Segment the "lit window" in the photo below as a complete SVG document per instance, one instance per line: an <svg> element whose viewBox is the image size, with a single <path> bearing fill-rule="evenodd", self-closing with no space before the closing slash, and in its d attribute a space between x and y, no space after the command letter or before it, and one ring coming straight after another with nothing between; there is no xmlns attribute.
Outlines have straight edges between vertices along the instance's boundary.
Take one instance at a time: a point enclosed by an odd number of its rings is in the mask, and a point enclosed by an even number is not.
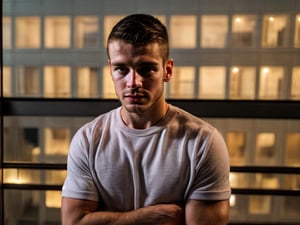
<svg viewBox="0 0 300 225"><path fill-rule="evenodd" d="M299 13L296 17L295 26L295 34L294 41L294 45L296 48L300 48L300 15Z"/></svg>
<svg viewBox="0 0 300 225"><path fill-rule="evenodd" d="M45 194L46 192L45 201L45 206L49 208L59 208L60 210L61 206L61 191L46 191Z"/></svg>
<svg viewBox="0 0 300 225"><path fill-rule="evenodd" d="M232 165L242 165L246 163L246 154L245 150L246 146L246 136L245 132L228 132L226 135L226 141L228 148L230 159L231 166Z"/></svg>
<svg viewBox="0 0 300 225"><path fill-rule="evenodd" d="M171 16L170 21L170 44L171 48L196 48L196 26L197 22L196 20L196 16Z"/></svg>
<svg viewBox="0 0 300 225"><path fill-rule="evenodd" d="M248 15L234 15L232 19L232 29L231 46L234 47L255 47L256 45L256 32L257 20L256 16Z"/></svg>
<svg viewBox="0 0 300 225"><path fill-rule="evenodd" d="M12 38L11 31L11 18L9 17L5 17L5 16L2 18L3 22L2 20L3 38L3 48L6 49L11 48L12 44L11 42Z"/></svg>
<svg viewBox="0 0 300 225"><path fill-rule="evenodd" d="M114 84L111 77L110 73L110 69L109 66L105 66L103 69L102 86L103 94L103 98L111 98L113 99L117 98L117 97L115 93Z"/></svg>
<svg viewBox="0 0 300 225"><path fill-rule="evenodd" d="M40 38L41 25L40 24L40 18L38 17L17 17L15 22L16 24L15 36L16 42L16 47L19 48L40 48L41 43Z"/></svg>
<svg viewBox="0 0 300 225"><path fill-rule="evenodd" d="M283 94L284 71L284 67L262 67L260 71L259 88L259 98L262 99L281 99Z"/></svg>
<svg viewBox="0 0 300 225"><path fill-rule="evenodd" d="M294 67L293 70L292 75L291 88L290 93L291 91L291 99L295 100L299 100L300 98L300 67Z"/></svg>
<svg viewBox="0 0 300 225"><path fill-rule="evenodd" d="M5 66L3 66L3 87L0 88L3 88L3 96L8 97L12 95L11 88L11 67Z"/></svg>
<svg viewBox="0 0 300 225"><path fill-rule="evenodd" d="M299 149L300 143L300 133L290 133L288 134L287 135L286 145L285 154L285 164L288 166L300 166L300 147Z"/></svg>
<svg viewBox="0 0 300 225"><path fill-rule="evenodd" d="M71 29L70 26L70 18L66 16L59 16L55 17L46 17L45 20L45 43L44 43L46 48L69 48L70 46Z"/></svg>
<svg viewBox="0 0 300 225"><path fill-rule="evenodd" d="M99 69L98 68L84 67L78 67L76 71L76 85L77 97L85 98L92 97L97 97L98 95L98 73Z"/></svg>
<svg viewBox="0 0 300 225"><path fill-rule="evenodd" d="M70 130L67 128L45 128L45 154L48 155L61 155L66 156L68 152L71 137Z"/></svg>
<svg viewBox="0 0 300 225"><path fill-rule="evenodd" d="M17 95L20 96L39 96L40 94L40 79L39 68L37 67L20 67L16 69L17 85Z"/></svg>
<svg viewBox="0 0 300 225"><path fill-rule="evenodd" d="M273 133L259 133L256 137L256 145L255 160L255 164L258 165L271 165L275 164L276 160L275 153L275 134Z"/></svg>
<svg viewBox="0 0 300 225"><path fill-rule="evenodd" d="M224 99L225 97L225 89L226 71L225 67L217 67L209 66L207 67L200 67L199 91L199 98L206 99Z"/></svg>
<svg viewBox="0 0 300 225"><path fill-rule="evenodd" d="M118 21L124 17L120 15L116 16L105 16L104 19L104 45L105 47L107 43L107 39L114 25L118 22L120 22Z"/></svg>
<svg viewBox="0 0 300 225"><path fill-rule="evenodd" d="M254 183L253 188L273 189L275 189L279 188L279 182L278 175L270 174L264 174L258 173L254 175Z"/></svg>
<svg viewBox="0 0 300 225"><path fill-rule="evenodd" d="M287 27L287 16L277 16L265 15L263 21L263 26L262 43L262 47L268 48L277 47L286 47L288 46L289 38L289 31Z"/></svg>
<svg viewBox="0 0 300 225"><path fill-rule="evenodd" d="M260 215L267 215L271 213L272 209L272 197L270 196L249 196L249 205L248 210L249 208L249 214Z"/></svg>
<svg viewBox="0 0 300 225"><path fill-rule="evenodd" d="M47 97L70 97L71 95L71 84L70 67L66 66L46 66L44 69L44 96Z"/></svg>
<svg viewBox="0 0 300 225"><path fill-rule="evenodd" d="M194 98L195 68L193 67L175 67L174 69L174 73L171 80L169 84L170 88L170 92L169 97L172 98L182 99L185 98L190 98L188 99Z"/></svg>
<svg viewBox="0 0 300 225"><path fill-rule="evenodd" d="M201 47L204 48L224 48L227 46L228 26L228 17L224 15L205 15L207 16L202 16L201 23Z"/></svg>
<svg viewBox="0 0 300 225"><path fill-rule="evenodd" d="M255 91L256 75L256 71L255 67L232 67L230 73L230 84L229 97L232 99L254 99L255 97Z"/></svg>
<svg viewBox="0 0 300 225"><path fill-rule="evenodd" d="M98 35L99 37L98 28L99 24L98 23L98 19L99 18L90 16L91 17L85 16L79 16L75 18L75 46L78 48L84 48L97 47L98 43Z"/></svg>

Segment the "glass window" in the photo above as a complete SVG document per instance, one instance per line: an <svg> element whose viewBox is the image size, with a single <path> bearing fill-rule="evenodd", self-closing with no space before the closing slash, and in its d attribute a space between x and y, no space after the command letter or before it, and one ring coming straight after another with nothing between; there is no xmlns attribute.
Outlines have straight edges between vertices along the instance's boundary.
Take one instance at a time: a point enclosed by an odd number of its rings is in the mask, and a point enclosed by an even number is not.
<svg viewBox="0 0 300 225"><path fill-rule="evenodd" d="M229 97L232 99L254 99L255 97L255 93L256 75L256 71L255 67L231 67L230 76L230 84Z"/></svg>
<svg viewBox="0 0 300 225"><path fill-rule="evenodd" d="M288 21L288 17L284 15L279 15L275 16L269 15L265 15L263 19L263 24L262 43L262 47L266 48L279 47L286 47L288 46L289 38L289 31L287 25Z"/></svg>
<svg viewBox="0 0 300 225"><path fill-rule="evenodd" d="M230 159L231 166L232 165L242 165L246 163L246 133L244 132L228 132L226 135L226 141L228 148Z"/></svg>
<svg viewBox="0 0 300 225"><path fill-rule="evenodd" d="M286 142L285 157L285 164L288 166L300 166L300 133L291 133L287 134Z"/></svg>
<svg viewBox="0 0 300 225"><path fill-rule="evenodd" d="M120 15L116 16L116 15L114 16L105 16L104 19L104 44L102 45L106 46L107 39L111 31L111 30L116 23L125 16Z"/></svg>
<svg viewBox="0 0 300 225"><path fill-rule="evenodd" d="M197 17L195 16L189 16L184 15L180 16L171 16L170 21L170 47L173 48L196 48L196 38L197 30L196 32Z"/></svg>
<svg viewBox="0 0 300 225"><path fill-rule="evenodd" d="M15 26L16 26L15 31L16 48L40 48L41 44L40 35L41 30L40 17L34 16L30 17L16 17Z"/></svg>
<svg viewBox="0 0 300 225"><path fill-rule="evenodd" d="M70 129L66 128L45 128L45 154L51 156L55 155L57 156L59 155L66 156L69 148L69 144L71 139L71 136Z"/></svg>
<svg viewBox="0 0 300 225"><path fill-rule="evenodd" d="M70 18L66 16L59 16L53 17L55 16L51 16L49 17L45 17L45 43L44 43L46 48L69 48L70 46L71 35Z"/></svg>
<svg viewBox="0 0 300 225"><path fill-rule="evenodd" d="M300 213L299 208L300 196L284 196L283 199L283 203L281 207L280 206L281 212L281 217L290 219L291 218L296 220L294 221L300 221ZM298 191L300 187L300 186L299 186ZM300 179L299 182L300 184Z"/></svg>
<svg viewBox="0 0 300 225"><path fill-rule="evenodd" d="M215 66L217 67L211 66L205 66L200 68L199 91L199 98L206 99L224 99L225 97L225 90L226 72L226 68L221 66Z"/></svg>
<svg viewBox="0 0 300 225"><path fill-rule="evenodd" d="M258 165L271 165L275 164L276 160L275 149L275 133L267 132L269 133L261 133L257 134L256 139L256 143L255 160L255 164Z"/></svg>
<svg viewBox="0 0 300 225"><path fill-rule="evenodd" d="M61 224L60 213L61 191L55 191L23 190L12 190L8 189L4 191L4 217L5 224L53 224Z"/></svg>
<svg viewBox="0 0 300 225"><path fill-rule="evenodd" d="M267 215L271 213L272 211L272 204L273 204L272 200L272 196L250 196L249 199L249 214L260 215Z"/></svg>
<svg viewBox="0 0 300 225"><path fill-rule="evenodd" d="M170 88L170 92L169 97L171 98L175 98L179 99L190 98L188 99L194 98L194 94L195 72L195 68L193 67L174 67L174 73L171 80L169 84Z"/></svg>
<svg viewBox="0 0 300 225"><path fill-rule="evenodd" d="M295 26L295 32L294 43L294 47L296 48L300 48L300 15L299 13L296 17Z"/></svg>
<svg viewBox="0 0 300 225"><path fill-rule="evenodd" d="M259 98L262 99L281 99L283 95L283 91L284 73L284 68L282 67L263 67L260 69L259 90Z"/></svg>
<svg viewBox="0 0 300 225"><path fill-rule="evenodd" d="M291 99L295 100L299 100L300 98L300 67L294 67L292 73L291 88L290 93Z"/></svg>
<svg viewBox="0 0 300 225"><path fill-rule="evenodd" d="M99 26L98 21L98 17L94 16L79 16L75 18L75 46L78 48L87 48L96 47L98 46Z"/></svg>
<svg viewBox="0 0 300 225"><path fill-rule="evenodd" d="M12 33L11 26L11 17L5 17L5 15L2 19L3 39L3 48L6 49L11 48L12 46L12 36L11 31Z"/></svg>
<svg viewBox="0 0 300 225"><path fill-rule="evenodd" d="M201 47L204 48L223 48L227 47L228 29L228 16L224 15L206 15L201 17Z"/></svg>
<svg viewBox="0 0 300 225"><path fill-rule="evenodd" d="M253 188L271 189L278 189L279 187L279 179L278 175L270 174L265 174L257 173L259 174L254 174L254 177Z"/></svg>
<svg viewBox="0 0 300 225"><path fill-rule="evenodd" d="M98 74L99 70L98 68L88 67L78 67L76 71L76 85L77 97L83 98L96 97L98 96Z"/></svg>
<svg viewBox="0 0 300 225"><path fill-rule="evenodd" d="M20 96L40 96L40 79L39 68L37 67L18 67L16 71L17 79L17 95Z"/></svg>
<svg viewBox="0 0 300 225"><path fill-rule="evenodd" d="M11 67L5 66L3 66L3 86L0 88L3 88L3 96L8 97L9 97L12 95L12 91L11 87L12 89L11 83L12 85L11 76Z"/></svg>
<svg viewBox="0 0 300 225"><path fill-rule="evenodd" d="M11 120L9 126L4 129L4 161L10 161L35 162L39 158L35 157L40 153L39 132L38 128L34 127L20 127L19 121L15 120Z"/></svg>
<svg viewBox="0 0 300 225"><path fill-rule="evenodd" d="M46 66L44 69L44 96L47 97L70 97L71 95L71 82L70 67L66 66Z"/></svg>
<svg viewBox="0 0 300 225"><path fill-rule="evenodd" d="M232 29L231 46L234 47L254 47L256 46L257 28L256 30L257 22L257 17L253 15L234 15L232 19Z"/></svg>
<svg viewBox="0 0 300 225"><path fill-rule="evenodd" d="M110 98L114 99L118 97L116 95L115 93L114 84L111 77L110 73L110 69L109 66L105 66L103 69L102 87L103 91L103 98Z"/></svg>

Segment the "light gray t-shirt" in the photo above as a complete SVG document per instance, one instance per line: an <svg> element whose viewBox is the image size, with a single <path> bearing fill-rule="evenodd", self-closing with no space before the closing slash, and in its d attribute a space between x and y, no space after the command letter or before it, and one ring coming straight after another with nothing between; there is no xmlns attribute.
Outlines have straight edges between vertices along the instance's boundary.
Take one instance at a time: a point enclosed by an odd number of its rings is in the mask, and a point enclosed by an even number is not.
<svg viewBox="0 0 300 225"><path fill-rule="evenodd" d="M229 174L229 165L228 152L224 140L216 129L204 121L174 106L171 105L165 117L157 124L150 128L141 130L128 128L123 122L120 115L120 107L98 117L78 130L71 143L68 158L68 172L62 191L62 196L72 198L98 201L100 209L112 211L127 211L158 203L184 203L187 199L206 200L220 200L229 199L230 195Z"/></svg>

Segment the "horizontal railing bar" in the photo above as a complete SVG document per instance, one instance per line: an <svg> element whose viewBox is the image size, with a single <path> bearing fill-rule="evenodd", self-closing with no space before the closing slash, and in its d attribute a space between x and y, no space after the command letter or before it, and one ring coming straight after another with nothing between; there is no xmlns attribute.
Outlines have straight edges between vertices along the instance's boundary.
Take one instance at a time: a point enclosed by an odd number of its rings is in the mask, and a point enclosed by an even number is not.
<svg viewBox="0 0 300 225"><path fill-rule="evenodd" d="M300 119L300 101L282 100L200 100L196 99L188 100L182 100L168 99L169 103L182 108L196 116L203 117L228 118L263 118L268 119L272 118L283 119ZM2 108L0 110L4 116L85 116L96 116L121 105L117 99L65 99L31 98L1 98Z"/></svg>

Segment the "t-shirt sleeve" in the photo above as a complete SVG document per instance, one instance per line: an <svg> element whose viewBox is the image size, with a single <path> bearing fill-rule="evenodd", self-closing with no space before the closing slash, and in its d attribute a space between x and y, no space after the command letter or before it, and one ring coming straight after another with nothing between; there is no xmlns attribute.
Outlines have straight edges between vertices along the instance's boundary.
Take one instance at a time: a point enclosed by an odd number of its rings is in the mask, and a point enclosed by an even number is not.
<svg viewBox="0 0 300 225"><path fill-rule="evenodd" d="M89 155L92 154L90 150L90 141L87 139L91 137L88 133L88 129L80 128L74 136L71 142L68 155L67 166L67 176L63 185L62 190L62 197L81 199L85 200L98 201L98 192L92 176L89 159Z"/></svg>
<svg viewBox="0 0 300 225"><path fill-rule="evenodd" d="M189 196L189 199L202 200L224 200L230 198L231 191L229 179L229 175L230 167L228 151L225 143L223 138L219 132L215 129L211 135L205 142L206 143L201 146L205 146L198 154L195 158L195 175L193 184L192 189Z"/></svg>

